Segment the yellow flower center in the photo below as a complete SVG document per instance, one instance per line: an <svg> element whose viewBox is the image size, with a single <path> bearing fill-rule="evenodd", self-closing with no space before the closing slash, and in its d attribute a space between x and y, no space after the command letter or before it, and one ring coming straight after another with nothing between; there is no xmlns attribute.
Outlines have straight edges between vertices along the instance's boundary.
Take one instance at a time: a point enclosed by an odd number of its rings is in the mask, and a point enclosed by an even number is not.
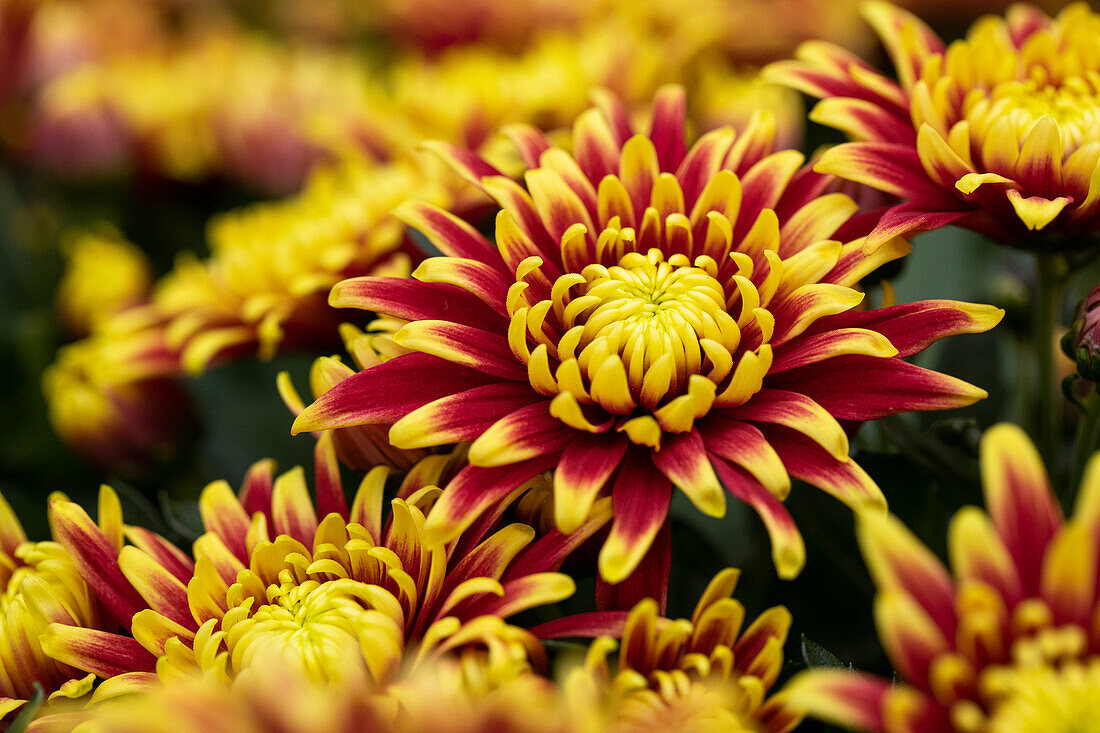
<svg viewBox="0 0 1100 733"><path fill-rule="evenodd" d="M404 630L394 618L372 607L372 600L381 589L350 579L321 582L309 580L299 585L287 577L287 582L267 588L268 604L259 606L251 615L234 622L227 616L223 628L231 655L232 666L236 671L247 667L260 650L280 650L286 659L296 661L310 678L318 680L330 679L332 670L341 668L340 661L348 655L348 650L359 647L361 640L370 638L385 639L401 648ZM389 596L395 606L398 601Z"/></svg>
<svg viewBox="0 0 1100 733"><path fill-rule="evenodd" d="M581 369L595 379L609 354L618 354L625 370L631 398L651 410L667 396L684 393L689 377L709 366L706 375L716 383L727 375L741 335L736 322L725 310L726 296L716 277L716 264L709 256L700 256L693 267L684 255L674 254L666 261L656 248L646 255L632 252L622 257L617 266L588 265L581 273L585 282L584 294L562 311L568 338L578 338L575 347Z"/></svg>
<svg viewBox="0 0 1100 733"><path fill-rule="evenodd" d="M965 733L1082 733L1095 730L1096 721L1100 720L1100 657L1087 657L1088 639L1085 630L1075 624L1058 627L1043 626L1036 632L1013 641L1010 664L988 666L979 674L977 690L982 703L964 699L952 706L951 717L954 728ZM1038 618L1049 613L1044 607L1028 602L1027 615Z"/></svg>
<svg viewBox="0 0 1100 733"><path fill-rule="evenodd" d="M1044 667L1016 670L1004 680L1008 685L1006 696L991 717L988 727L989 733L1089 733L1095 730L1100 717L1100 659L1093 658L1086 663L1071 663L1060 668Z"/></svg>

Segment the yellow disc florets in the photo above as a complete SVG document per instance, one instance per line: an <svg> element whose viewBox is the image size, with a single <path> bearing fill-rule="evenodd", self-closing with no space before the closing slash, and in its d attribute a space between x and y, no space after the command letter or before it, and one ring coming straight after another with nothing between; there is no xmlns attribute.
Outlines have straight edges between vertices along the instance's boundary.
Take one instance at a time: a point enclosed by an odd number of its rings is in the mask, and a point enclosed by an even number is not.
<svg viewBox="0 0 1100 733"><path fill-rule="evenodd" d="M1049 124L1064 159L1100 134L1100 18L1083 3L1070 6L1047 28L1037 29L1021 42L1014 39L1008 25L1000 18L990 17L977 23L967 39L950 46L945 57L933 56L922 72L923 83L913 98L915 120L930 122L942 129L955 123L949 110L956 105L969 129L951 130L952 134L962 138L969 132L972 154L988 171L1013 177L1017 160L1005 158L1007 153L1028 154L1023 145L1037 123ZM938 121L927 113L937 106L948 116Z"/></svg>
<svg viewBox="0 0 1100 733"><path fill-rule="evenodd" d="M1088 634L1077 624L1052 625L1050 608L1037 598L1020 603L1013 615L1013 626L1032 630L1012 642L1007 662L988 666L979 672L976 682L978 700L968 699L958 701L951 708L952 723L957 731L978 733L1026 733L1042 731L1046 733L1073 733L1090 730L1093 723L1100 718L1100 658L1088 656Z"/></svg>
<svg viewBox="0 0 1100 733"><path fill-rule="evenodd" d="M690 376L699 373L711 353L724 369L712 364L708 374L715 383L727 375L740 335L736 322L725 310L726 295L716 278L716 265L710 256L698 256L694 267L683 254L672 255L666 262L661 252L653 248L646 255L630 252L615 266L608 268L598 264L589 265L581 272L585 282L584 295L572 301L578 305L588 305L581 310L567 309L563 314L566 327L582 326L575 349L582 372L602 364L608 355L619 355L626 373L632 399L648 409L653 409L669 394L683 394Z"/></svg>

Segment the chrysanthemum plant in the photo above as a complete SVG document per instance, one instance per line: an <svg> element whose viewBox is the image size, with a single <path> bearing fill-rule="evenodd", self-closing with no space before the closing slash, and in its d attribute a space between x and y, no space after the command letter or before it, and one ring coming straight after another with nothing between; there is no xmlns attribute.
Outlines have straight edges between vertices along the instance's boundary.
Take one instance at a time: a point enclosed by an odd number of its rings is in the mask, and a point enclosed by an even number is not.
<svg viewBox="0 0 1100 733"><path fill-rule="evenodd" d="M554 145L530 126L508 129L528 167L519 183L469 151L438 143L429 146L498 204L494 241L443 209L415 201L402 205L397 214L444 254L424 261L409 279L370 277L347 280L334 287L329 302L407 320L393 340L410 352L342 380L297 416L295 432L389 422L391 443L407 449L469 441L469 464L446 486L424 531L443 542L462 532L522 482L553 468L554 512L559 530L568 533L582 525L598 497L610 495L614 519L598 557L602 597L626 604L646 594L662 598L668 575L668 512L674 486L710 517L725 514L727 492L759 513L770 535L775 566L783 578L796 576L805 562L804 540L783 504L794 478L805 480L854 507L885 504L879 488L849 455L849 438L840 421L860 422L903 411L958 408L985 396L984 390L902 360L949 334L987 331L1002 314L992 307L940 300L870 309L859 280L910 250L896 237L872 251L864 245L869 225L849 196L833 191L834 179L805 167L798 151L773 151L774 128L763 114L739 134L719 128L686 145L683 91L672 86L658 93L649 126L638 133L613 98L605 96L573 125L571 153Z"/></svg>

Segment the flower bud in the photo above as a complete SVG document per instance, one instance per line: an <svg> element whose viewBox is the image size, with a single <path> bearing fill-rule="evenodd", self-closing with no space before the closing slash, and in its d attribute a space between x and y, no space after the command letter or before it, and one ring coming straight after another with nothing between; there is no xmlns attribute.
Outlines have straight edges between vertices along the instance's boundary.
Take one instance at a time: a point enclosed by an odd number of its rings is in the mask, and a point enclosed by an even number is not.
<svg viewBox="0 0 1100 733"><path fill-rule="evenodd" d="M1100 285L1090 291L1078 306L1074 321L1070 329L1062 338L1062 349L1069 358L1075 361L1078 374L1085 379L1095 382L1100 381Z"/></svg>

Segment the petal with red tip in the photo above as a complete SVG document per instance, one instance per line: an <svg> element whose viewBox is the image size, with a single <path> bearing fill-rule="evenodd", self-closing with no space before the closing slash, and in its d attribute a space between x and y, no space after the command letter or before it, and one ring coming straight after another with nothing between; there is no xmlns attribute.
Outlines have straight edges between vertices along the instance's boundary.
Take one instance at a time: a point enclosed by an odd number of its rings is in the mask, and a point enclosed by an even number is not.
<svg viewBox="0 0 1100 733"><path fill-rule="evenodd" d="M685 152L684 123L686 112L686 94L682 86L670 85L657 90L653 106L653 118L650 135L656 149L660 170L666 172L675 171L684 159Z"/></svg>

